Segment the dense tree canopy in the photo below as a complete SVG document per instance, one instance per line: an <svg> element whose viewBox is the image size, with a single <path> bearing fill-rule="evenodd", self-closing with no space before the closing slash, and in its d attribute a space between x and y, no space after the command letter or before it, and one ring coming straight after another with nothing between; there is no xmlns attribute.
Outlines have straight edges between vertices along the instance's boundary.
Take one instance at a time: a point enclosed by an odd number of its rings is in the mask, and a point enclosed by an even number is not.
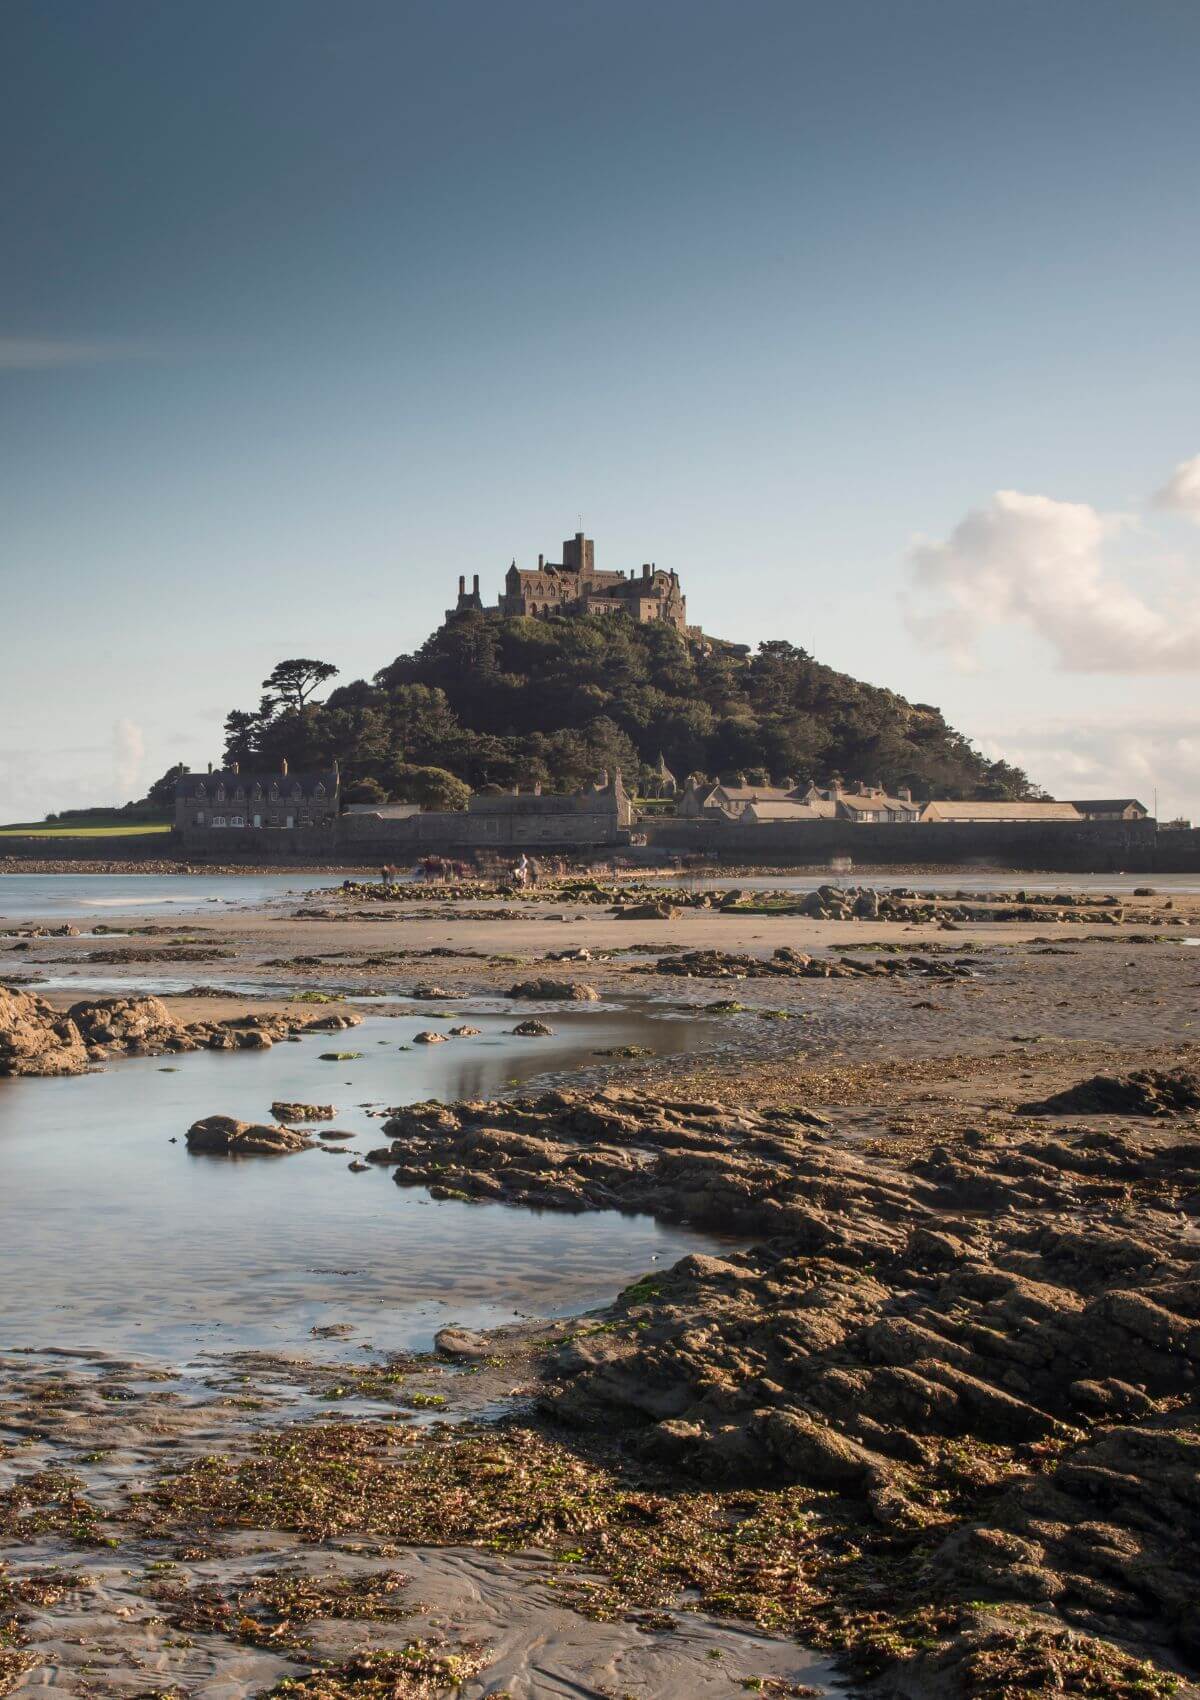
<svg viewBox="0 0 1200 1700"><path fill-rule="evenodd" d="M784 640L765 642L751 655L719 642L699 650L666 624L638 625L624 615L529 619L468 611L442 625L415 654L400 656L374 676L339 686L321 703L302 690L281 690L281 662L257 711L233 711L226 721L226 759L274 766L285 755L294 769L329 765L336 756L348 783L371 781L386 798L461 806L466 796L446 783L455 779L472 788L535 782L566 790L620 767L632 789L662 754L675 774L746 775L757 782L841 777L910 786L917 796L1020 797L1032 794L1025 774L1001 761L989 762L933 708L835 672ZM336 673L327 663L306 662L320 680ZM415 778L440 769L437 780Z"/></svg>

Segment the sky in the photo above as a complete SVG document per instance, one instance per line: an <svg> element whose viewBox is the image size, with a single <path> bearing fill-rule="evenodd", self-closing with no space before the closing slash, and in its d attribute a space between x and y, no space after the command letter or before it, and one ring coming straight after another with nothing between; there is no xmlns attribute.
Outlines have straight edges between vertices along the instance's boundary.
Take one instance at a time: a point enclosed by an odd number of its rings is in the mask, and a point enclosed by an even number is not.
<svg viewBox="0 0 1200 1700"><path fill-rule="evenodd" d="M254 705L277 659L313 654L360 678L423 641L470 573L494 596L510 558L529 566L581 526L595 539L598 567L673 566L704 629L743 643L785 636L830 665L940 707L952 724L1059 796L1130 795L1200 819L1200 219L1200 8L1188 0L274 0L176 3L7 0L0 31L0 821L137 796L172 763L219 760L225 712Z"/></svg>

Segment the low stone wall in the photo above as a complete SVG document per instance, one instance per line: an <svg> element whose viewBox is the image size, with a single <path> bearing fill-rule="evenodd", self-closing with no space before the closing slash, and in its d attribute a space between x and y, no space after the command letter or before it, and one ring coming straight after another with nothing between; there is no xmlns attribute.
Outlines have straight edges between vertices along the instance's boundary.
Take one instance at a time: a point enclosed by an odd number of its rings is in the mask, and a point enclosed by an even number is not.
<svg viewBox="0 0 1200 1700"><path fill-rule="evenodd" d="M733 822L676 819L642 824L649 843L659 850L710 855L730 863L778 866L826 863L834 858L849 857L856 865L969 867L973 864L1017 869L1086 872L1189 871L1200 868L1200 833L1157 834L1154 822L1016 823L1000 826L955 823L859 824L847 821L782 822L742 825Z"/></svg>

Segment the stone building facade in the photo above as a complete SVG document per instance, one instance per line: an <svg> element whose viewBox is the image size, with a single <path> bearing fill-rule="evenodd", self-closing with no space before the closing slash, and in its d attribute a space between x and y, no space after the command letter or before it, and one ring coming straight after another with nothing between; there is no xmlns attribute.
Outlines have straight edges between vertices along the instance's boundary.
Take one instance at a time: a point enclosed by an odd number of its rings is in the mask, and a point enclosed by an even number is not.
<svg viewBox="0 0 1200 1700"><path fill-rule="evenodd" d="M532 790L474 794L465 811L417 811L399 817L384 806L377 811L366 808L342 815L337 831L338 845L347 851L373 849L395 855L429 849L456 851L527 849L565 850L628 844L635 814L619 770L611 780L605 773L599 782L568 794L545 793L538 786Z"/></svg>
<svg viewBox="0 0 1200 1700"><path fill-rule="evenodd" d="M654 563L644 563L639 571L602 571L595 568L594 542L581 532L563 542L561 563L549 562L539 554L537 569L519 569L514 559L505 577L503 590L493 611L507 617L547 617L554 614L574 615L624 612L640 624L663 620L683 634L699 637L698 630L687 626L686 601L676 572L659 570ZM479 575L474 575L472 591L467 592L465 575L460 578L456 608L447 611L447 618L469 611L487 612L479 587Z"/></svg>
<svg viewBox="0 0 1200 1700"><path fill-rule="evenodd" d="M298 830L304 828L331 827L340 809L340 776L336 762L330 770L291 773L285 759L278 773L240 772L239 763L205 773L185 773L176 782L175 825L186 836L252 831Z"/></svg>

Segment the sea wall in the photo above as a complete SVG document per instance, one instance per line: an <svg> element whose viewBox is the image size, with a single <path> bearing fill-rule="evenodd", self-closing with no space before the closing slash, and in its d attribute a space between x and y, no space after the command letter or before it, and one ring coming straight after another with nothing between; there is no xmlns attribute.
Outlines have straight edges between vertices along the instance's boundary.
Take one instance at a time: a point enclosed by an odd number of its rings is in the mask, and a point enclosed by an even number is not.
<svg viewBox="0 0 1200 1700"><path fill-rule="evenodd" d="M958 823L858 824L849 821L783 822L741 825L728 821L668 819L643 826L649 844L665 852L698 853L735 864L775 866L825 864L834 858L849 857L856 865L968 867L972 864L1069 872L1156 872L1200 870L1200 832L1158 834L1154 822L1022 823L989 826Z"/></svg>
<svg viewBox="0 0 1200 1700"><path fill-rule="evenodd" d="M835 857L848 857L858 867L992 867L1069 872L1200 873L1200 830L1157 832L1153 823L1018 823L1001 828L942 823L907 825L860 825L849 822L774 823L742 828L731 823L670 819L641 823L637 831L654 851L706 855L732 865L825 866ZM508 836L534 824L519 817L506 819L493 836L480 833L480 816L433 813L390 822L373 816L342 816L335 829L233 830L118 836L0 838L0 864L64 861L121 864L156 863L365 866L410 855L537 847L550 851L619 848L630 840L628 832L607 832L588 817L570 821L572 836Z"/></svg>

